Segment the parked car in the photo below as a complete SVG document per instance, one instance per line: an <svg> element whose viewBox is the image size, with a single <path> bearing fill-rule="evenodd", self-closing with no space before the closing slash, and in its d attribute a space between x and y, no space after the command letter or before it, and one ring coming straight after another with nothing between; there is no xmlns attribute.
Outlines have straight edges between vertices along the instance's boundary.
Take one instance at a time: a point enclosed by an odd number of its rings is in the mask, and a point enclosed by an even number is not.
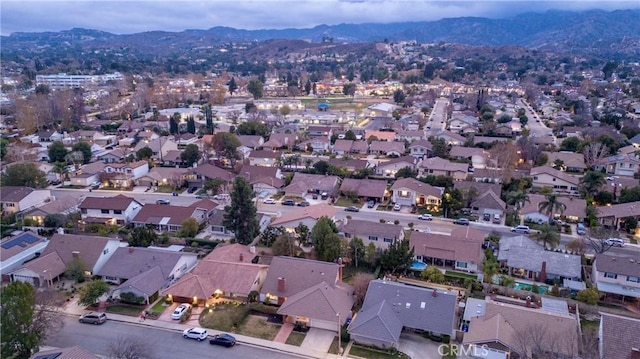
<svg viewBox="0 0 640 359"><path fill-rule="evenodd" d="M172 319L177 320L181 319L184 313L191 309L191 305L189 304L185 303L181 304L177 307L176 308L171 315Z"/></svg>
<svg viewBox="0 0 640 359"><path fill-rule="evenodd" d="M198 327L194 327L194 328L185 329L183 332L183 337L186 339L195 339L199 341L206 339L208 335L208 333L206 329Z"/></svg>
<svg viewBox="0 0 640 359"><path fill-rule="evenodd" d="M493 223L496 224L500 224L501 222L501 218L500 214L494 214L493 217Z"/></svg>
<svg viewBox="0 0 640 359"><path fill-rule="evenodd" d="M205 199L210 197L206 194L199 194L195 197L198 199Z"/></svg>
<svg viewBox="0 0 640 359"><path fill-rule="evenodd" d="M176 192L172 192L172 196L178 196L178 193Z"/></svg>
<svg viewBox="0 0 640 359"><path fill-rule="evenodd" d="M395 204L393 208L394 211L400 211L402 206L399 204Z"/></svg>
<svg viewBox="0 0 640 359"><path fill-rule="evenodd" d="M282 200L282 205L290 206L294 206L295 204L295 200L291 199L287 199L283 201Z"/></svg>
<svg viewBox="0 0 640 359"><path fill-rule="evenodd" d="M213 198L213 199L220 200L228 200L230 199L230 195L228 194L216 194Z"/></svg>
<svg viewBox="0 0 640 359"><path fill-rule="evenodd" d="M489 221L491 220L491 217L489 213L484 213L483 216L483 220L488 222Z"/></svg>
<svg viewBox="0 0 640 359"><path fill-rule="evenodd" d="M375 201L371 200L367 202L367 208L374 208L375 204Z"/></svg>
<svg viewBox="0 0 640 359"><path fill-rule="evenodd" d="M454 224L463 225L468 225L470 224L470 220L466 218L459 218L453 221Z"/></svg>
<svg viewBox="0 0 640 359"><path fill-rule="evenodd" d="M187 192L191 194L192 193L196 192L199 189L196 187L190 187Z"/></svg>
<svg viewBox="0 0 640 359"><path fill-rule="evenodd" d="M235 345L236 343L236 338L229 334L225 333L218 335L213 335L209 341L210 344L214 345L218 345L226 347L231 347Z"/></svg>
<svg viewBox="0 0 640 359"><path fill-rule="evenodd" d="M102 185L101 182L97 181L95 181L91 183L90 186L91 189L99 189L101 186Z"/></svg>
<svg viewBox="0 0 640 359"><path fill-rule="evenodd" d="M431 221L433 218L431 214L422 214L417 218L420 220L424 220Z"/></svg>
<svg viewBox="0 0 640 359"><path fill-rule="evenodd" d="M321 199L324 200L328 199L328 193L326 192L322 192L321 195Z"/></svg>
<svg viewBox="0 0 640 359"><path fill-rule="evenodd" d="M97 312L91 312L89 313L83 314L79 319L80 324L81 323L88 323L97 325L106 322L107 318L105 313Z"/></svg>
<svg viewBox="0 0 640 359"><path fill-rule="evenodd" d="M355 206L350 206L346 208L345 207L345 211L352 212L359 212L359 208Z"/></svg>
<svg viewBox="0 0 640 359"><path fill-rule="evenodd" d="M523 234L528 234L530 233L530 229L528 226L524 225L519 225L511 228L511 232Z"/></svg>
<svg viewBox="0 0 640 359"><path fill-rule="evenodd" d="M616 247L624 247L625 245L625 243L623 239L617 238L609 238L604 241L605 244Z"/></svg>
<svg viewBox="0 0 640 359"><path fill-rule="evenodd" d="M275 200L271 198L268 198L264 200L263 203L268 204L276 204L276 201Z"/></svg>
<svg viewBox="0 0 640 359"><path fill-rule="evenodd" d="M170 201L166 199L160 199L156 201L156 204L167 205L171 204L170 203Z"/></svg>
<svg viewBox="0 0 640 359"><path fill-rule="evenodd" d="M299 203L298 202L297 206L304 207L306 207L310 205L310 203L306 201L303 201Z"/></svg>
<svg viewBox="0 0 640 359"><path fill-rule="evenodd" d="M578 223L576 226L576 233L579 235L585 235L586 233L586 228L584 224L582 223Z"/></svg>

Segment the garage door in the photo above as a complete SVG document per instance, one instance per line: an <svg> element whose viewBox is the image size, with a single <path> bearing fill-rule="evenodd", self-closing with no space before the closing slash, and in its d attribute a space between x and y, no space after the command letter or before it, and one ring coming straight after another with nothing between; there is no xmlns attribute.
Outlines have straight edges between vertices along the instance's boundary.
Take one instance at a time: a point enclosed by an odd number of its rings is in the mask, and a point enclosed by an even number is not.
<svg viewBox="0 0 640 359"><path fill-rule="evenodd" d="M480 346L474 346L473 349L474 347L473 357L487 359L506 359L507 357L506 353L502 351L490 348L485 346L486 347Z"/></svg>
<svg viewBox="0 0 640 359"><path fill-rule="evenodd" d="M337 331L337 324L338 326L337 320L334 322L325 321L316 319L311 319L309 323L309 327L324 329L333 331Z"/></svg>
<svg viewBox="0 0 640 359"><path fill-rule="evenodd" d="M13 275L13 280L15 281L19 281L31 284L35 286L36 286L36 277L26 276Z"/></svg>

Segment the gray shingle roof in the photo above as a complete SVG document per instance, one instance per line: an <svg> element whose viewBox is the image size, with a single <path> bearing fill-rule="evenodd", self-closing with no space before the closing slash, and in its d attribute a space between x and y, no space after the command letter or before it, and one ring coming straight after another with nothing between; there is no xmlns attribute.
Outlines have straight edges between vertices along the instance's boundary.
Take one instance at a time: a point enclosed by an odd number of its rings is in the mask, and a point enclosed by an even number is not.
<svg viewBox="0 0 640 359"><path fill-rule="evenodd" d="M274 295L287 297L298 293L319 283L325 282L331 285L335 285L338 277L338 264L283 256L279 256L273 258L262 288L261 293L269 293ZM282 278L286 279L285 292L278 291L278 278Z"/></svg>
<svg viewBox="0 0 640 359"><path fill-rule="evenodd" d="M516 246L512 246L507 257L507 266L514 268L520 268L532 271L540 272L542 267L542 263L546 261L546 273L556 275L568 278L581 278L581 260L579 256L557 252Z"/></svg>
<svg viewBox="0 0 640 359"><path fill-rule="evenodd" d="M287 315L292 315L327 321L337 321L336 314L340 313L340 319L344 322L347 318L351 316L351 309L354 303L353 296L353 289L349 286L331 286L324 281L289 297L286 300L278 310L278 314Z"/></svg>
<svg viewBox="0 0 640 359"><path fill-rule="evenodd" d="M403 230L403 227L398 225L360 220L348 220L346 224L341 228L341 232L348 234L354 237L366 238L370 235L374 235L380 238L399 239Z"/></svg>
<svg viewBox="0 0 640 359"><path fill-rule="evenodd" d="M353 322L349 325L348 330L351 335L355 335L374 338L381 341L394 343L398 342L402 329L403 325L400 319L393 310L393 307L385 300L367 308L363 308Z"/></svg>
<svg viewBox="0 0 640 359"><path fill-rule="evenodd" d="M640 277L640 256L617 255L617 253L610 252L609 253L599 254L595 256L595 265L598 272L606 272L635 277Z"/></svg>
<svg viewBox="0 0 640 359"><path fill-rule="evenodd" d="M363 306L363 312L372 307L379 308L381 302L385 301L399 319L404 327L436 332L450 335L455 321L457 295L451 292L437 291L437 295L433 296L434 290L393 282L388 282L381 280L375 280L370 282ZM376 338L377 333L371 332L369 336Z"/></svg>
<svg viewBox="0 0 640 359"><path fill-rule="evenodd" d="M638 344L638 338L640 338L640 320L605 313L601 313L601 319L602 333L600 338L602 345L601 357L606 358L634 359L640 358L638 351L634 353L633 348L638 348L640 344Z"/></svg>
<svg viewBox="0 0 640 359"><path fill-rule="evenodd" d="M112 255L96 275L130 279L141 273L143 273L156 266L160 268L164 278L168 278L172 271L182 257L196 255L179 252L175 252L135 247L119 247Z"/></svg>

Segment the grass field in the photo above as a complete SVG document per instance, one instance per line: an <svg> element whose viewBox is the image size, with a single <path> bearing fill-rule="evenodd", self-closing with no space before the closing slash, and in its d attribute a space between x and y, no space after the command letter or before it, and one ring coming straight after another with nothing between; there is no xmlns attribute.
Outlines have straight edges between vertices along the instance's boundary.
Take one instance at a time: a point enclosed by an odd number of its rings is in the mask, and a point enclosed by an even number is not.
<svg viewBox="0 0 640 359"><path fill-rule="evenodd" d="M362 347L357 345L352 345L351 349L350 349L348 354L363 358L374 359L394 359L398 358L409 359L409 356L401 352L396 351L394 352L389 352Z"/></svg>
<svg viewBox="0 0 640 359"><path fill-rule="evenodd" d="M289 336L286 341L286 344L292 345L299 346L301 345L306 335L307 334L296 332L291 332Z"/></svg>
<svg viewBox="0 0 640 359"><path fill-rule="evenodd" d="M268 340L273 340L277 334L281 326L281 325L271 323L267 322L266 317L262 316L252 315L248 315L242 325L236 330L236 333L257 338Z"/></svg>

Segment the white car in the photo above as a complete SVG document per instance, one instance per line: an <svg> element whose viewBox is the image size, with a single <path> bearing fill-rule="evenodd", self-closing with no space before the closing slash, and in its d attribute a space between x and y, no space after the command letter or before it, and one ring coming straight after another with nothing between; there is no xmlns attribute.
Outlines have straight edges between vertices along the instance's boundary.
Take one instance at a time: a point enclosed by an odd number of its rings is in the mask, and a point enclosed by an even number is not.
<svg viewBox="0 0 640 359"><path fill-rule="evenodd" d="M194 328L185 329L183 332L183 337L186 339L196 339L197 341L201 341L206 339L208 335L208 333L206 329L198 327L194 327Z"/></svg>
<svg viewBox="0 0 640 359"><path fill-rule="evenodd" d="M530 232L530 228L527 226L523 225L519 225L511 228L511 232L522 234L529 234Z"/></svg>
<svg viewBox="0 0 640 359"><path fill-rule="evenodd" d="M433 218L431 214L422 214L417 218L420 220L424 220L431 221Z"/></svg>
<svg viewBox="0 0 640 359"><path fill-rule="evenodd" d="M190 304L182 303L184 304L180 304L173 312L171 316L173 318L171 319L177 320L181 319L184 313L191 309L191 305Z"/></svg>
<svg viewBox="0 0 640 359"><path fill-rule="evenodd" d="M268 198L264 200L263 203L268 204L276 204L276 201L275 200L271 198Z"/></svg>
<svg viewBox="0 0 640 359"><path fill-rule="evenodd" d="M393 208L394 211L400 211L402 206L399 204L395 204Z"/></svg>

